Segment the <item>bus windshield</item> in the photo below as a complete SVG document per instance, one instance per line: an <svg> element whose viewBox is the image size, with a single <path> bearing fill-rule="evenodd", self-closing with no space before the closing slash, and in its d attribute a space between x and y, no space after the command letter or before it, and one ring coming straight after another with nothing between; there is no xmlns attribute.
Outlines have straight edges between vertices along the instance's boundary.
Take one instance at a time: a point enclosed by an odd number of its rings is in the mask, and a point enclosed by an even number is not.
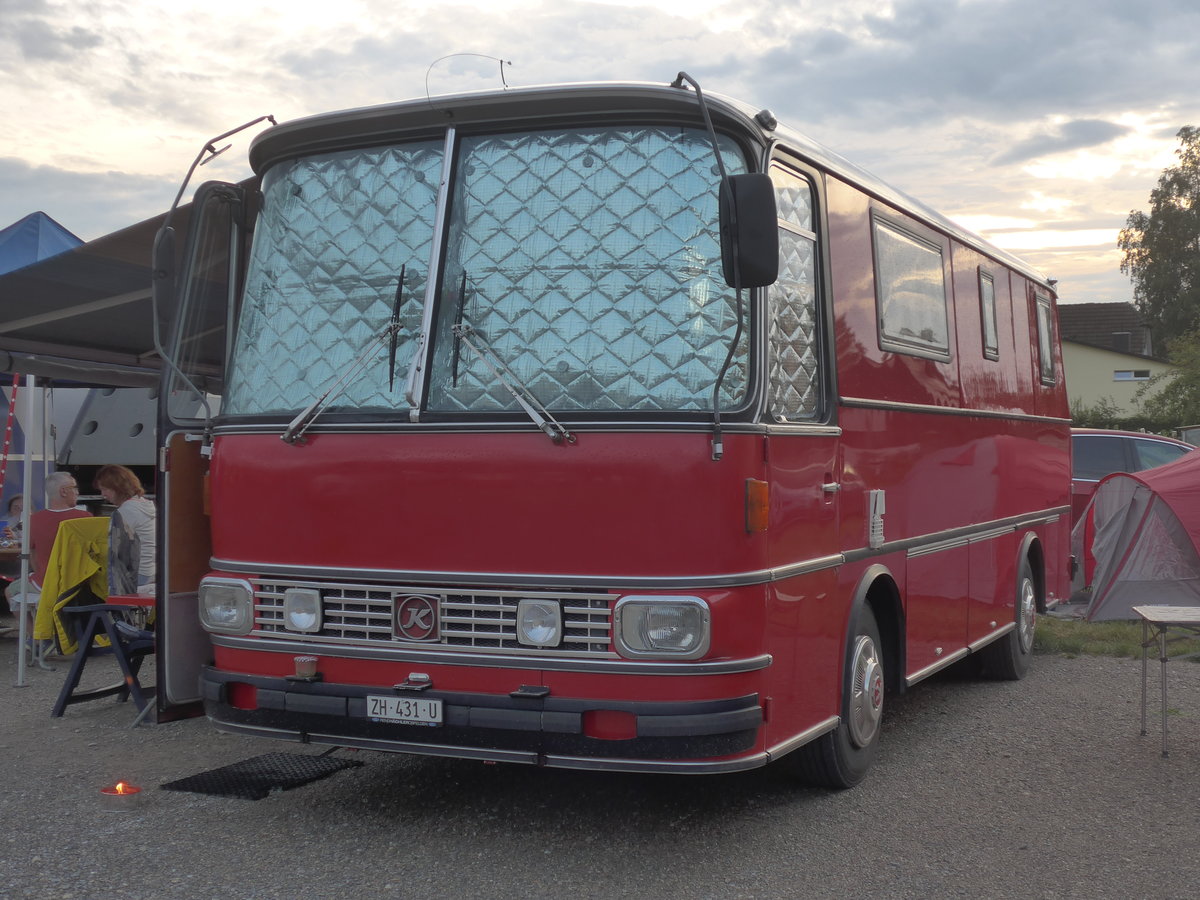
<svg viewBox="0 0 1200 900"><path fill-rule="evenodd" d="M394 414L409 409L404 382L417 353L429 354L428 377L417 381L422 409L455 417L520 411L517 402L478 351L486 349L546 409L569 412L711 411L713 390L738 324L735 296L722 278L718 226L718 172L709 136L699 129L642 125L530 131L462 137L446 186L446 232L442 247L433 246L445 142L439 140L330 153L277 164L263 178L263 211L256 228L223 412L227 415L282 415L305 407L360 357L399 309L394 384L386 346L329 405L333 413ZM721 409L736 409L748 400L748 339L744 335L721 386ZM745 158L732 139L721 138L721 153L729 173L746 172ZM427 292L430 271L439 273L437 291ZM427 293L435 298L429 315L423 310ZM426 319L431 333L419 340Z"/></svg>

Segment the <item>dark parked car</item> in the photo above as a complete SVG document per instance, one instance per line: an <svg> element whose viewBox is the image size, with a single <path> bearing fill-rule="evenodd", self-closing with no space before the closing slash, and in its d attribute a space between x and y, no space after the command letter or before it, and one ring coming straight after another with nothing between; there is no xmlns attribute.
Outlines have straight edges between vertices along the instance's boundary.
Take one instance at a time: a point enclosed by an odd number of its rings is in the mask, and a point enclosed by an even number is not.
<svg viewBox="0 0 1200 900"><path fill-rule="evenodd" d="M1072 520L1074 524L1086 507L1099 481L1113 472L1137 472L1171 462L1195 448L1191 445L1175 439L1146 433L1077 428L1072 430Z"/></svg>

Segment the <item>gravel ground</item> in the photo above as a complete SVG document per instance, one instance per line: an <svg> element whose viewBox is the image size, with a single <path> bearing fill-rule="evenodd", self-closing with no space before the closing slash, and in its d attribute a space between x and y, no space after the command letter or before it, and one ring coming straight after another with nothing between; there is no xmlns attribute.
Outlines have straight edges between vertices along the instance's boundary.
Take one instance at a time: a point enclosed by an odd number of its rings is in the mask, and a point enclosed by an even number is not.
<svg viewBox="0 0 1200 900"><path fill-rule="evenodd" d="M878 764L862 786L842 793L797 787L770 770L725 777L603 775L343 751L365 765L257 802L158 790L169 781L269 752L320 753L322 748L219 735L202 719L130 728L134 709L107 699L71 707L60 720L48 715L67 670L27 672L28 687L16 687L16 641L0 639L0 749L7 775L0 895L7 898L331 898L344 896L502 898L792 898L803 897L1192 898L1200 879L1200 666L1181 662L1170 665L1171 756L1161 759L1155 692L1148 736L1139 736L1140 664L1136 661L1040 655L1023 683L981 683L951 672L927 681L889 707ZM136 809L114 812L101 806L100 788L121 778L145 788ZM113 680L106 660L92 677Z"/></svg>

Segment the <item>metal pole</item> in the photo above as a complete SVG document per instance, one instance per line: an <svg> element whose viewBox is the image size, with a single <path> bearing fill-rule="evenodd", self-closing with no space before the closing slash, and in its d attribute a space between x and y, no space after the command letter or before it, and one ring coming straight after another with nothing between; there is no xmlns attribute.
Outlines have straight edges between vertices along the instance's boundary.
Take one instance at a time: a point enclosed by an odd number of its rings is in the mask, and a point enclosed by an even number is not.
<svg viewBox="0 0 1200 900"><path fill-rule="evenodd" d="M1166 758L1169 756L1168 749L1168 738L1167 734L1168 726L1167 688L1166 680L1167 676L1168 650L1167 627L1166 623L1160 624L1159 641L1161 668L1161 694L1162 716L1162 757Z"/></svg>
<svg viewBox="0 0 1200 900"><path fill-rule="evenodd" d="M23 479L25 499L22 512L21 579L22 589L19 618L19 653L17 687L25 687L25 672L26 638L33 638L28 632L26 599L30 585L31 550L32 542L29 520L33 505L32 480L33 466L32 453L33 389L35 380L33 375L27 375L24 394L24 420L22 426L24 441Z"/></svg>

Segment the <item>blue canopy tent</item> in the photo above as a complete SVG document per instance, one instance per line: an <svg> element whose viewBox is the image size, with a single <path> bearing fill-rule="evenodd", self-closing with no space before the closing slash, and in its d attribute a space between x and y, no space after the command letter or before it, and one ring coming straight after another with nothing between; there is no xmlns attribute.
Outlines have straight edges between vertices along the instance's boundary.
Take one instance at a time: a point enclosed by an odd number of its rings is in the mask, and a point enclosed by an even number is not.
<svg viewBox="0 0 1200 900"><path fill-rule="evenodd" d="M19 269L79 246L84 242L43 212L39 211L28 215L0 231L0 275Z"/></svg>
<svg viewBox="0 0 1200 900"><path fill-rule="evenodd" d="M0 230L0 275L21 269L79 246L84 242L45 213L37 211ZM24 453L26 438L20 422L13 412L11 400L15 389L4 383L5 390L0 395L0 419L4 424L4 446L0 464L0 517L4 518L10 499L25 490L33 497L41 494L41 472L36 472L32 485L22 486L21 478L8 478L5 464L11 458L18 458Z"/></svg>

